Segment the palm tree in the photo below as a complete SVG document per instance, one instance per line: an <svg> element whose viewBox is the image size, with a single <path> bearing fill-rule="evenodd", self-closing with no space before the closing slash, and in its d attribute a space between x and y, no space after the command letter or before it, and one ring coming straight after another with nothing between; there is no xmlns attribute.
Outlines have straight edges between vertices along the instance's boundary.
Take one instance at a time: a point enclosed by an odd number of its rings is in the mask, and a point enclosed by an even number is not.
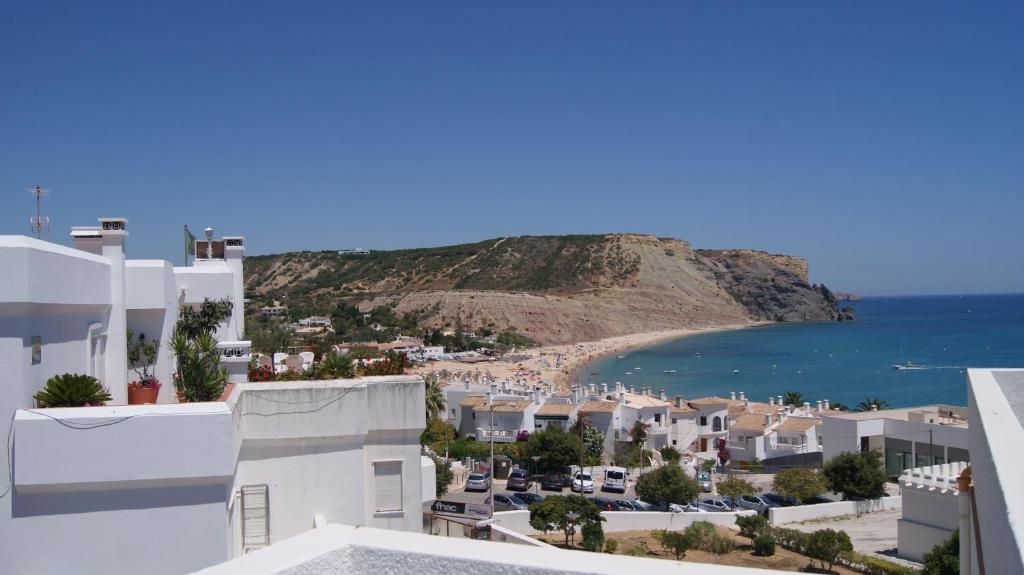
<svg viewBox="0 0 1024 575"><path fill-rule="evenodd" d="M857 404L855 411L862 412L871 411L873 407L879 410L889 407L887 401L876 397L871 397Z"/></svg>
<svg viewBox="0 0 1024 575"><path fill-rule="evenodd" d="M796 391L785 391L783 398L783 404L795 407L798 407L802 405L804 401L801 393Z"/></svg>
<svg viewBox="0 0 1024 575"><path fill-rule="evenodd" d="M830 402L830 408L835 410L842 411L850 411L849 407L843 403L838 401Z"/></svg>
<svg viewBox="0 0 1024 575"><path fill-rule="evenodd" d="M446 401L439 381L437 377L433 375L427 375L423 377L425 384L425 406L427 419L435 418L446 409Z"/></svg>

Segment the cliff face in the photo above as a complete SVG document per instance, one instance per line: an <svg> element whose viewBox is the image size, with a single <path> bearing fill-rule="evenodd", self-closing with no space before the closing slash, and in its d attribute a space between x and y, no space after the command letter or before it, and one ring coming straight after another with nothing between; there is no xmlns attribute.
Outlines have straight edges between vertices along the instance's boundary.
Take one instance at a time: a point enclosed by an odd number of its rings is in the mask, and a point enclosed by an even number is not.
<svg viewBox="0 0 1024 575"><path fill-rule="evenodd" d="M382 305L392 306L398 314L415 313L421 327L451 327L459 317L467 328L514 329L546 344L579 341L652 330L744 323L761 320L782 321L837 320L836 305L829 292L808 285L806 260L747 250L693 250L685 241L642 235L615 235L595 236L553 236L505 238L458 246L379 252L363 255L306 252L254 257L245 259L248 296L258 302L278 301L313 312L328 314L338 300L358 301L363 310Z"/></svg>

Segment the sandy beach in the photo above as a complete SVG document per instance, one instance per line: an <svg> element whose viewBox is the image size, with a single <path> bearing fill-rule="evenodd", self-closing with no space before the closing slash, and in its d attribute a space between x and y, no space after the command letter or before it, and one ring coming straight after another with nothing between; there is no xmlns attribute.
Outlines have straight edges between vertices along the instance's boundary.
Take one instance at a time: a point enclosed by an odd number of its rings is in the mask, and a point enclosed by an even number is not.
<svg viewBox="0 0 1024 575"><path fill-rule="evenodd" d="M532 383L549 382L559 389L568 389L576 372L587 364L608 355L619 354L629 350L691 335L743 328L759 324L749 323L692 328L685 328L619 336L588 342L548 346L517 351L491 361L472 363L450 360L429 362L425 365L412 368L409 372L424 374L445 372L449 379L471 379L476 381L483 377L492 380L512 379Z"/></svg>

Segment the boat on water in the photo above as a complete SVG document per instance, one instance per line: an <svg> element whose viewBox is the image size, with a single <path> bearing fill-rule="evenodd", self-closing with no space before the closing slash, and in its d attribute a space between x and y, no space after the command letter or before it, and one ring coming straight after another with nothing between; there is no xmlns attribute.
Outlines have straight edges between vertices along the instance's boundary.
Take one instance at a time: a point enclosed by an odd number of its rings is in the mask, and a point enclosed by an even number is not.
<svg viewBox="0 0 1024 575"><path fill-rule="evenodd" d="M632 375L633 373L632 371L629 371L625 372L625 375Z"/></svg>
<svg viewBox="0 0 1024 575"><path fill-rule="evenodd" d="M739 374L740 372L740 370L738 369L734 369L732 373L735 374Z"/></svg>
<svg viewBox="0 0 1024 575"><path fill-rule="evenodd" d="M668 374L672 374L676 373L676 371L675 369L671 369L667 370L665 370L662 372Z"/></svg>
<svg viewBox="0 0 1024 575"><path fill-rule="evenodd" d="M618 354L617 359L624 359L625 357L625 355L619 355Z"/></svg>
<svg viewBox="0 0 1024 575"><path fill-rule="evenodd" d="M907 364L893 364L892 367L897 370L907 369L911 369L917 367L911 362L909 361L905 363Z"/></svg>

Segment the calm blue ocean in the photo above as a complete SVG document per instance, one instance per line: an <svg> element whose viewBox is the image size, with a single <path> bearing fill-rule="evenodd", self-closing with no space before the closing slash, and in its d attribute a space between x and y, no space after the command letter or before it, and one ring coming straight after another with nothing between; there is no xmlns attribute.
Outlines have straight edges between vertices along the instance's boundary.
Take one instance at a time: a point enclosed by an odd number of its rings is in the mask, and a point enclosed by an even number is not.
<svg viewBox="0 0 1024 575"><path fill-rule="evenodd" d="M692 336L628 352L623 359L612 356L593 363L577 375L581 381L645 386L690 397L745 391L748 399L762 401L790 390L801 392L808 402L826 398L852 406L870 396L886 399L892 407L937 403L966 405L966 367L1024 367L1024 294L978 296L877 297L851 303L857 311L857 322L782 324ZM896 370L891 365L912 362L917 369Z"/></svg>

